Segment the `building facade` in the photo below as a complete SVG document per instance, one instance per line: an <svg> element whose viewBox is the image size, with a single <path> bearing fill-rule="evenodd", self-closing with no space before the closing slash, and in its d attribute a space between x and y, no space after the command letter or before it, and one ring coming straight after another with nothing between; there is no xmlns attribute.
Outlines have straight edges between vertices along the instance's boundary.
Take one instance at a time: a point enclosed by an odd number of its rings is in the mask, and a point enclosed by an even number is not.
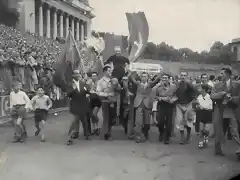
<svg viewBox="0 0 240 180"><path fill-rule="evenodd" d="M72 34L77 41L81 41L90 36L91 32L91 24L94 17L93 10L88 3L88 0L18 0L17 10L19 13L18 29L21 31L26 31L37 34L40 36L44 36L48 38L54 38L52 39L60 38L65 39L68 35L70 31Z"/></svg>
<svg viewBox="0 0 240 180"><path fill-rule="evenodd" d="M230 47L231 47L231 51L233 52L235 56L234 60L237 60L235 61L240 62L240 38L236 38L238 39L233 39L231 43L229 43Z"/></svg>

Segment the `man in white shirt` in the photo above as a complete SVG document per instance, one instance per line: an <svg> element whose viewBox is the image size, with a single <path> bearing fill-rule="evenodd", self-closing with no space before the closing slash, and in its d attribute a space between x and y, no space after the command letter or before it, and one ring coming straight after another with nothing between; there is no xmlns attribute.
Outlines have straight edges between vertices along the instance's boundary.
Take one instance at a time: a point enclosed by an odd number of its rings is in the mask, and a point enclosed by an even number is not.
<svg viewBox="0 0 240 180"><path fill-rule="evenodd" d="M105 65L103 69L104 76L97 82L96 92L100 99L102 104L102 115L103 117L102 132L101 134L105 140L109 140L111 137L112 121L113 115L113 111L111 111L112 97L113 99L114 94L113 87L111 81L112 70L111 66L107 65Z"/></svg>
<svg viewBox="0 0 240 180"><path fill-rule="evenodd" d="M27 111L28 111L30 103L30 100L26 93L24 91L20 90L21 86L21 83L17 82L13 84L13 90L10 94L10 111L12 114L13 115L13 119L16 120L15 133L13 142L23 142L24 140L27 136L26 127L25 129L24 121L23 121L25 117Z"/></svg>

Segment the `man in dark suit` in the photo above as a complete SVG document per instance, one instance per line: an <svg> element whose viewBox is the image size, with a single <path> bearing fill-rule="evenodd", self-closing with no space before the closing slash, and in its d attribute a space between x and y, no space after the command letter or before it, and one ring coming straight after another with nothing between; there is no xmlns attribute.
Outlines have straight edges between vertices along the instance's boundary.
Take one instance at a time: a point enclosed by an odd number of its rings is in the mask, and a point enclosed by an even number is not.
<svg viewBox="0 0 240 180"><path fill-rule="evenodd" d="M227 119L230 121L230 127L232 136L235 141L238 145L236 153L239 157L240 152L239 141L238 127L239 117L239 113L237 113L239 110L240 106L240 99L239 101L240 93L240 82L238 81L234 81L230 78L232 74L231 70L228 68L223 68L221 71L221 81L215 85L212 91L211 96L214 102L213 121L214 128L215 134L215 154L217 155L224 156L221 146L225 139L225 132L224 124L224 120Z"/></svg>
<svg viewBox="0 0 240 180"><path fill-rule="evenodd" d="M90 95L87 88L85 85L80 79L80 72L77 70L76 69L73 73L73 81L68 91L68 95L70 99L70 112L73 114L74 118L69 131L69 139L67 143L67 145L72 145L73 143L73 139L75 139L76 133L77 132L79 132L80 120L83 126L84 134L86 138L87 141L89 137L89 131L88 126L87 115L90 110L90 107L88 97L86 97Z"/></svg>

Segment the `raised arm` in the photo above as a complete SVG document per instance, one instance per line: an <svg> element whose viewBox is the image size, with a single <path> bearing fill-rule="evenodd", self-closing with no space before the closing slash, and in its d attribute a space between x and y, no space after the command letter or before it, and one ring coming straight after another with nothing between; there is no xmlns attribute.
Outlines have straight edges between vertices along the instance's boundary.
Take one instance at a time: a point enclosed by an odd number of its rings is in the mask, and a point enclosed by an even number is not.
<svg viewBox="0 0 240 180"><path fill-rule="evenodd" d="M152 81L151 80L148 82L148 86L151 88L153 88L158 82L159 84L159 82L161 78L164 73L162 72L160 72L158 76Z"/></svg>
<svg viewBox="0 0 240 180"><path fill-rule="evenodd" d="M136 80L137 73L136 72L132 72L130 76L130 78L133 84L134 84L138 85L140 82Z"/></svg>

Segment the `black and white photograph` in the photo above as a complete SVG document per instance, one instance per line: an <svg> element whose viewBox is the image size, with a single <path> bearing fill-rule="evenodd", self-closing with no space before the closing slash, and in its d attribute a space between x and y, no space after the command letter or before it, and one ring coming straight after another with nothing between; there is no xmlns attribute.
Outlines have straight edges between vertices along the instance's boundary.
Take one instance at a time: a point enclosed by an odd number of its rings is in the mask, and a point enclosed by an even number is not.
<svg viewBox="0 0 240 180"><path fill-rule="evenodd" d="M0 180L221 180L240 179L240 0L0 0Z"/></svg>

